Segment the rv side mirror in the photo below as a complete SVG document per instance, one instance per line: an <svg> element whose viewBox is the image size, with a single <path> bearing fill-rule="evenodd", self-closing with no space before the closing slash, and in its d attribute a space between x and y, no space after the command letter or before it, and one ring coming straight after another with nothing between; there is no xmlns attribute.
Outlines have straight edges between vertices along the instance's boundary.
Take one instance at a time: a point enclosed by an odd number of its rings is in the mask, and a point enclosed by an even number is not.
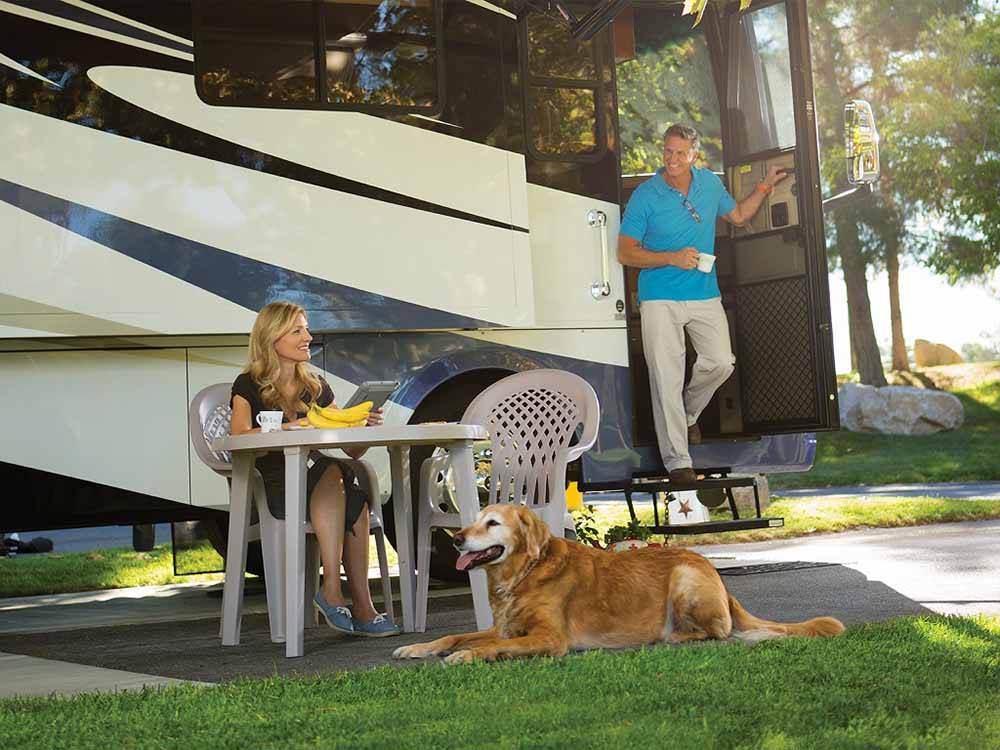
<svg viewBox="0 0 1000 750"><path fill-rule="evenodd" d="M879 138L872 109L869 103L863 100L852 100L844 106L845 142L848 181L852 185L868 184L876 182L880 176Z"/></svg>

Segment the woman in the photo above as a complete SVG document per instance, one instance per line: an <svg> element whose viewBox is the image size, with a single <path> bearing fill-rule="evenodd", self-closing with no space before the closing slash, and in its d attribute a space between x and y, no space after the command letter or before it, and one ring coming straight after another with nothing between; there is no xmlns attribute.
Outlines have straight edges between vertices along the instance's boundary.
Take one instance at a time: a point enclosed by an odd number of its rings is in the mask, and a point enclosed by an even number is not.
<svg viewBox="0 0 1000 750"><path fill-rule="evenodd" d="M369 497L358 487L352 469L345 464L317 453L307 475L308 512L317 537L324 572L323 585L313 601L333 629L350 634L379 637L397 634L399 630L389 618L375 610L368 589ZM311 370L309 345L312 340L304 311L300 306L286 302L275 302L265 306L258 315L251 333L247 366L233 384L231 430L232 435L258 432L257 417L261 411L280 410L284 413L282 430L304 417L311 403L326 406L334 404L334 394L326 381ZM270 452L257 459L256 466L264 480L269 510L277 518L285 518L284 468L283 455L279 452ZM342 559L354 610L348 608L340 586L339 570ZM381 409L369 414L368 425L382 424ZM360 458L366 450L362 448L347 452L354 458Z"/></svg>

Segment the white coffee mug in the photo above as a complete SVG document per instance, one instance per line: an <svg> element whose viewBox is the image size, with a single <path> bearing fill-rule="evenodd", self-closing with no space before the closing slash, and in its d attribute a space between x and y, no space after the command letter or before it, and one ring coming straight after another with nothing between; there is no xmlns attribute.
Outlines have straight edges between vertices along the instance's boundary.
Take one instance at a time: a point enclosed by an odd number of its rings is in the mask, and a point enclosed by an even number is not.
<svg viewBox="0 0 1000 750"><path fill-rule="evenodd" d="M262 411L258 413L256 420L261 429L262 434L274 431L280 431L283 418L283 412L276 410L274 411Z"/></svg>
<svg viewBox="0 0 1000 750"><path fill-rule="evenodd" d="M699 271L706 273L711 272L715 262L716 258L713 254L703 253L699 253L697 267Z"/></svg>

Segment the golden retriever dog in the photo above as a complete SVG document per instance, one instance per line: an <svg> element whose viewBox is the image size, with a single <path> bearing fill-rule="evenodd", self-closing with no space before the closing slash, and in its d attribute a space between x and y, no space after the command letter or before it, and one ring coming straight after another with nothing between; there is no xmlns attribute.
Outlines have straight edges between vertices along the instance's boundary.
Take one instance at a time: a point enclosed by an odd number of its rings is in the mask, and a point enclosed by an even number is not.
<svg viewBox="0 0 1000 750"><path fill-rule="evenodd" d="M474 524L458 532L452 540L461 554L455 566L462 571L486 566L494 627L484 631L443 637L431 642L400 647L393 652L394 658L420 658L445 654L448 664L539 655L562 656L572 649L633 647L661 642L675 644L699 640L736 638L748 642L791 636L834 636L845 630L842 623L831 617L818 617L798 624L771 622L751 615L727 591L717 571L705 557L681 548L650 548L614 553L551 536L546 524L525 507L501 503L483 509Z"/></svg>

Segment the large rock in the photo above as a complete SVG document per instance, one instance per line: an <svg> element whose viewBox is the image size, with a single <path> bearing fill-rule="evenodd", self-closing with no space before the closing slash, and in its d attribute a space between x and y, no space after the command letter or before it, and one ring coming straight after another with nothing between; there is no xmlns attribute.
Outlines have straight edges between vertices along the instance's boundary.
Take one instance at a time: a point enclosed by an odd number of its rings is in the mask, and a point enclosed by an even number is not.
<svg viewBox="0 0 1000 750"><path fill-rule="evenodd" d="M930 367L942 365L957 364L964 362L962 356L946 345L934 343L923 339L916 339L914 343L914 359L917 367Z"/></svg>
<svg viewBox="0 0 1000 750"><path fill-rule="evenodd" d="M890 434L927 434L958 428L963 422L964 412L961 402L957 397L947 392L906 386L889 386L880 388L846 382L839 391L839 403L841 423L844 428L856 432L876 432Z"/></svg>

